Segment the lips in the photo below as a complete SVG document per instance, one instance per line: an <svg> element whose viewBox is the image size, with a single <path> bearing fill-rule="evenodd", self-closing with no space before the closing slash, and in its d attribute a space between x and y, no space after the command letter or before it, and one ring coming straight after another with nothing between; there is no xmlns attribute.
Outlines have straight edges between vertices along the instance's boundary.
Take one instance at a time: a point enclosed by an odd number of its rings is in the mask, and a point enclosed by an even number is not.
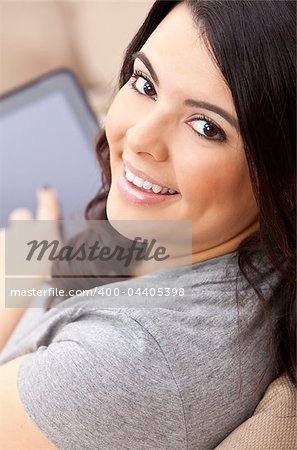
<svg viewBox="0 0 297 450"><path fill-rule="evenodd" d="M148 181L153 184L168 188L169 189L175 190L178 194L179 193L176 189L172 188L171 187L156 180L151 177L144 172L135 168L128 162L123 158L124 165L136 176L143 179L144 180Z"/></svg>
<svg viewBox="0 0 297 450"><path fill-rule="evenodd" d="M149 206L150 205L161 203L169 203L177 201L181 198L181 194L168 194L170 195L162 194L158 194L140 189L132 183L127 180L125 176L125 167L123 163L122 165L119 178L117 180L117 186L119 191L122 195L129 203Z"/></svg>

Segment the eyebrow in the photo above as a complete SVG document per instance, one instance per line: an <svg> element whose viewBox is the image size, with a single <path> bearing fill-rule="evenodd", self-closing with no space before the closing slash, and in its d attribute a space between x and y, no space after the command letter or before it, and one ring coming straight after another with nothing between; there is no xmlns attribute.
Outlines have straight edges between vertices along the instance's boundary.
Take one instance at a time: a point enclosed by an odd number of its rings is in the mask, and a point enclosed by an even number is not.
<svg viewBox="0 0 297 450"><path fill-rule="evenodd" d="M216 105L207 102L190 99L186 99L184 102L184 105L192 107L196 107L201 108L214 112L222 117L228 122L237 130L239 130L238 122L232 115L222 108ZM143 51L139 51L132 54L132 62L136 59L140 59L149 71L151 75L154 82L155 82L158 87L160 83L157 75L151 63Z"/></svg>

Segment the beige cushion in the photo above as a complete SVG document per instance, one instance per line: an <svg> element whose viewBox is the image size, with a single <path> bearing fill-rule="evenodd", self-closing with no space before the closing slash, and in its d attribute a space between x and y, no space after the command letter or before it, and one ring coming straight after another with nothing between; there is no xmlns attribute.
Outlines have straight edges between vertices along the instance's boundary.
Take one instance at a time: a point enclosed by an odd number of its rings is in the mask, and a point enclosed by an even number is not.
<svg viewBox="0 0 297 450"><path fill-rule="evenodd" d="M296 407L296 388L284 374L271 383L268 387L262 399L255 410L253 416L244 422L222 441L214 450L297 450L297 444Z"/></svg>
<svg viewBox="0 0 297 450"><path fill-rule="evenodd" d="M124 51L145 17L152 4L153 0L127 2L127 0L118 0L114 2L98 0L88 0L72 1L58 0L54 1L37 0L33 1L0 1L0 46L1 64L0 77L0 94L5 93L50 71L63 67L70 68L75 72L86 91L93 108L98 115L104 115L109 106L116 88L119 70L122 62Z"/></svg>

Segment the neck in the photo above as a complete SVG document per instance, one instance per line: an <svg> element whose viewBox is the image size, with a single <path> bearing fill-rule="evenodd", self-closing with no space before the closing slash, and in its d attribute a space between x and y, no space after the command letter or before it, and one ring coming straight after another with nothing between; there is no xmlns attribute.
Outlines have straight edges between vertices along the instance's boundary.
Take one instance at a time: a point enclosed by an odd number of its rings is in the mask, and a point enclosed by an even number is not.
<svg viewBox="0 0 297 450"><path fill-rule="evenodd" d="M220 256L224 255L237 250L241 242L246 238L259 230L259 223L260 222L256 221L243 230L237 235L230 239L214 247L201 251L197 251L192 253L192 264L200 262ZM137 264L137 275L132 278L137 278L154 271L159 269L166 268L177 267L191 264L189 256L182 256L177 258L172 258L166 261L163 267L161 266L156 266L154 259L150 262L141 262Z"/></svg>
<svg viewBox="0 0 297 450"><path fill-rule="evenodd" d="M259 223L260 222L256 221L240 232L240 233L229 240L212 248L192 253L192 264L217 257L237 250L240 244L243 240L259 230Z"/></svg>

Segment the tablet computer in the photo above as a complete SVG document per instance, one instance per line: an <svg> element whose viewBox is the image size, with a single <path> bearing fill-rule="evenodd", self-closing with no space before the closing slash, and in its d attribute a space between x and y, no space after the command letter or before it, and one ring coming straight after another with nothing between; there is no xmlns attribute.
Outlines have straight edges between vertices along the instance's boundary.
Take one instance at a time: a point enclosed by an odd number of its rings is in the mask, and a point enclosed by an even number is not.
<svg viewBox="0 0 297 450"><path fill-rule="evenodd" d="M30 209L34 215L36 208L36 191L38 187L45 186L55 187L58 195L63 219L82 218L87 203L96 193L101 186L101 172L95 156L95 144L100 128L98 121L88 102L83 90L73 72L67 69L62 69L50 73L0 97L0 227L6 226L10 212L17 207L25 207Z"/></svg>

